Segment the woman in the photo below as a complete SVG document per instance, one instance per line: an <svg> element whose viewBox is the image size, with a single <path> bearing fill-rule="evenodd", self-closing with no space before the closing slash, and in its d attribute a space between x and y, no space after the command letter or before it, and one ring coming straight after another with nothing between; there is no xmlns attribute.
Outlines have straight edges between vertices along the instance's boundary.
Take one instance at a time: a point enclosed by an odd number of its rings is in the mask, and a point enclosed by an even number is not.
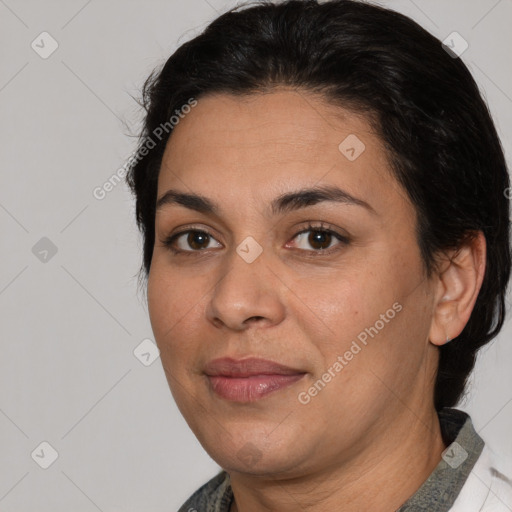
<svg viewBox="0 0 512 512"><path fill-rule="evenodd" d="M150 319L170 389L186 421L208 453L224 470L196 492L179 511L249 512L262 510L431 511L512 510L511 468L477 435L468 414L453 408L461 397L478 349L496 336L504 323L504 297L510 272L508 172L496 130L472 76L456 54L411 20L393 11L352 0L294 0L235 8L214 21L204 33L180 47L146 83L143 94L147 113L138 153L127 179L136 197L137 220L144 236L144 264Z"/></svg>

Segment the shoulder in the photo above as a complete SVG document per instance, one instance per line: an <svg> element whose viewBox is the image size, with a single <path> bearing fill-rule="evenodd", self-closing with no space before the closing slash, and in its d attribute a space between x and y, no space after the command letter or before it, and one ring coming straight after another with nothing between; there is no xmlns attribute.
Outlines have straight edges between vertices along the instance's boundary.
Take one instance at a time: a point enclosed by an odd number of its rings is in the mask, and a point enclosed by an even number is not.
<svg viewBox="0 0 512 512"><path fill-rule="evenodd" d="M454 504L449 512L468 512L472 511L485 512L510 512L512 508L512 459L496 452L486 443L475 465Z"/></svg>
<svg viewBox="0 0 512 512"><path fill-rule="evenodd" d="M210 480L196 491L181 507L177 512L229 512L230 503L231 505L232 494L229 475L224 471L222 471Z"/></svg>

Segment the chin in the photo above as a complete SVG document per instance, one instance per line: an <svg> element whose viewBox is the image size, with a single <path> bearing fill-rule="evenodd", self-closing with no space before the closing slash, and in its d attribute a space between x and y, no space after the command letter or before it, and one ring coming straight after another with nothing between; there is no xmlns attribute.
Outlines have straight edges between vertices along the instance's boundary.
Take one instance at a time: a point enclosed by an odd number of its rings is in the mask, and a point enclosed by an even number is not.
<svg viewBox="0 0 512 512"><path fill-rule="evenodd" d="M213 460L229 473L233 472L244 473L259 476L269 476L283 473L288 474L296 469L300 463L299 459L300 455L296 449L297 443L293 443L291 437L268 439L267 434L256 435L246 431L242 435L238 436L234 434L230 438L227 434L223 437L230 440L220 447L218 441L209 444L202 444Z"/></svg>
<svg viewBox="0 0 512 512"><path fill-rule="evenodd" d="M224 464L218 463L223 469L229 473L238 473L265 478L275 478L281 475L288 477L292 476L291 473L296 471L296 464L288 461L279 460L275 455L268 457L262 456L259 460L258 456L251 453L244 453L242 461L238 454L234 457L231 455L227 457Z"/></svg>

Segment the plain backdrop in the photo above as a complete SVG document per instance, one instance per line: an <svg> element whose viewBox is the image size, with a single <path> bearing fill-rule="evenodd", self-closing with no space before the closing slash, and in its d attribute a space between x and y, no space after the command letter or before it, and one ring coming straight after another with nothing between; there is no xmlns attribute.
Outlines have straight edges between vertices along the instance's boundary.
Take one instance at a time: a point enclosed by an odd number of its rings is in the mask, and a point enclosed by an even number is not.
<svg viewBox="0 0 512 512"><path fill-rule="evenodd" d="M107 181L134 151L140 112L135 100L145 77L181 44L201 31L210 20L236 3L223 0L44 0L0 0L0 234L1 254L0 281L0 512L174 511L219 469L198 443L175 406L160 363L151 350L152 333L142 295L138 294L136 276L141 260L141 240L135 226L133 199L123 182L99 200L94 197L93 190ZM512 79L510 53L512 46L512 0L400 0L381 3L410 16L443 41L455 30L470 44L462 57L478 81L495 119L509 162L512 154ZM512 456L512 361L511 326L508 320L496 341L481 353L473 379L476 383L460 407L471 413L477 430L497 451Z"/></svg>

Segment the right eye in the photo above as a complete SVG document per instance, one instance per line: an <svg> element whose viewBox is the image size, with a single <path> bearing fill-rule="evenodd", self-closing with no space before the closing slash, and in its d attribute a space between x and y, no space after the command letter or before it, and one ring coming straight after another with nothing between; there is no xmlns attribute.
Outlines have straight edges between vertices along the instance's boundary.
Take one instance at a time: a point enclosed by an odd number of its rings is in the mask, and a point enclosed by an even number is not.
<svg viewBox="0 0 512 512"><path fill-rule="evenodd" d="M211 234L203 230L191 229L171 235L163 241L163 244L175 254L184 253L188 253L187 255L207 249L212 247L208 247L208 242L214 240L215 240ZM187 244L192 250L186 248ZM187 234L187 238L183 236ZM175 248L177 244L178 248Z"/></svg>

